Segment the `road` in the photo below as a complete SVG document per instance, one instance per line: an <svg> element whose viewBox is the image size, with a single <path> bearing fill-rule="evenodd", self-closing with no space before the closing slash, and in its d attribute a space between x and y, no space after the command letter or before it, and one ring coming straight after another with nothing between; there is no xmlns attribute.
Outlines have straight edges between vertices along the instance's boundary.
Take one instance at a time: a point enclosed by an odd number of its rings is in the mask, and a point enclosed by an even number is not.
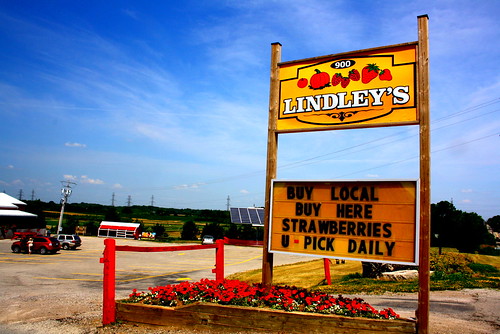
<svg viewBox="0 0 500 334"><path fill-rule="evenodd" d="M62 250L58 253L49 255L31 254L15 254L10 251L11 240L0 240L0 302L2 306L0 314L0 333L22 334L27 333L45 333L49 327L51 333L123 333L123 328L116 331L100 327L102 312L102 279L103 265L99 261L104 249L104 238L84 237L82 247L76 250ZM116 299L126 298L133 288L143 292L152 286L176 283L185 280L197 281L203 278L214 278L215 249L174 252L149 253L117 252L116 281ZM467 290L431 292L431 333L500 333L500 317L497 310L500 305L500 290ZM230 246L225 245L225 275L246 270L261 268L262 248ZM391 307L404 317L413 317L417 304L417 294L388 294L380 296L364 295L350 296L363 298L377 309ZM275 265L309 260L309 257L275 254ZM117 245L146 246L158 246L158 243L130 240L116 239ZM143 333L136 328L127 328L126 332Z"/></svg>

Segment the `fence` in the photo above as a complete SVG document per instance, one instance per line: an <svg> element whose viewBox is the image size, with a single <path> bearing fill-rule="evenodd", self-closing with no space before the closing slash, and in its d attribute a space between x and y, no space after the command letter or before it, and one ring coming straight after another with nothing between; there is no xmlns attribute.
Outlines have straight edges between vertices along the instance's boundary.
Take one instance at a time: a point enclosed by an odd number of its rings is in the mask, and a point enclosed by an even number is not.
<svg viewBox="0 0 500 334"><path fill-rule="evenodd" d="M216 276L216 280L224 280L224 240L217 240L215 244L207 245L193 245L175 246L153 247L125 246L117 246L115 239L106 238L104 241L105 248L102 257L99 262L104 264L103 275L103 316L102 321L103 325L107 325L116 321L115 291L116 277L116 251L143 252L157 252L180 251L203 249L216 249L215 259L216 261L215 267L212 271Z"/></svg>

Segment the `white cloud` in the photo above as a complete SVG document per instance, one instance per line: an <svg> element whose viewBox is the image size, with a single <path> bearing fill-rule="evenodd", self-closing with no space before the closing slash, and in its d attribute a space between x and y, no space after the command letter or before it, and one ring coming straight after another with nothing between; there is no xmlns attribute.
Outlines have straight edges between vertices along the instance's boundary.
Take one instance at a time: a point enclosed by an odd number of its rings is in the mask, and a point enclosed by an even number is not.
<svg viewBox="0 0 500 334"><path fill-rule="evenodd" d="M83 175L80 178L81 183L94 184L104 184L104 181L103 181L99 179L94 179L87 177L89 176Z"/></svg>
<svg viewBox="0 0 500 334"><path fill-rule="evenodd" d="M66 142L65 145L67 147L76 147L85 148L88 146L85 144L83 144L75 142L71 143L73 142Z"/></svg>

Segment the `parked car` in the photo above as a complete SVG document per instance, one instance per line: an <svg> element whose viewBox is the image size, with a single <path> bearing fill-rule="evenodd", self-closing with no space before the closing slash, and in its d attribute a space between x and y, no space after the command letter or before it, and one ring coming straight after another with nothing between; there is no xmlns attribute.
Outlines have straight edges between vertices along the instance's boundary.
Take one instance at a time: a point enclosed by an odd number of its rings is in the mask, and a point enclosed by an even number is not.
<svg viewBox="0 0 500 334"><path fill-rule="evenodd" d="M31 252L39 252L40 254L44 254L55 253L61 249L61 244L56 238L43 236L34 236L33 239L33 244ZM28 241L27 237L22 239L14 242L11 247L12 252L17 253L24 252L28 252Z"/></svg>
<svg viewBox="0 0 500 334"><path fill-rule="evenodd" d="M77 235L61 234L59 234L54 237L61 243L61 247L66 250L71 249L76 249L76 248L81 246L82 243L81 238Z"/></svg>
<svg viewBox="0 0 500 334"><path fill-rule="evenodd" d="M38 235L38 233L34 232L14 232L12 237L11 240L18 239L28 238L32 237L32 238Z"/></svg>
<svg viewBox="0 0 500 334"><path fill-rule="evenodd" d="M215 242L215 238L213 236L209 235L206 235L202 237L202 245L209 244L214 244Z"/></svg>

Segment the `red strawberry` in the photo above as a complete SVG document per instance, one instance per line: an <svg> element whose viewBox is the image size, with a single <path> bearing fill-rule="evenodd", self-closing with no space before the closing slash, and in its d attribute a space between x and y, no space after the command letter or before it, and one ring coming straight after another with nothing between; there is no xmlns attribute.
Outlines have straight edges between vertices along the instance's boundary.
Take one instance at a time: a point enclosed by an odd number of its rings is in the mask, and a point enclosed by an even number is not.
<svg viewBox="0 0 500 334"><path fill-rule="evenodd" d="M308 80L306 78L302 78L298 80L297 85L299 88L303 88L307 86L308 84Z"/></svg>
<svg viewBox="0 0 500 334"><path fill-rule="evenodd" d="M332 85L335 86L339 84L342 80L342 75L339 73L335 73L337 74L333 75L332 80Z"/></svg>
<svg viewBox="0 0 500 334"><path fill-rule="evenodd" d="M349 84L351 79L348 77L342 77L341 82L341 84L342 88L346 88Z"/></svg>
<svg viewBox="0 0 500 334"><path fill-rule="evenodd" d="M392 80L392 75L389 69L383 69L379 74L379 79L381 80L385 80L389 81Z"/></svg>
<svg viewBox="0 0 500 334"><path fill-rule="evenodd" d="M371 81L378 76L378 72L380 71L379 67L375 64L369 64L363 68L362 71L362 82L365 84L369 83Z"/></svg>
<svg viewBox="0 0 500 334"><path fill-rule="evenodd" d="M360 74L358 70L356 69L352 69L354 70L349 71L349 78L354 81L359 81L360 79Z"/></svg>

